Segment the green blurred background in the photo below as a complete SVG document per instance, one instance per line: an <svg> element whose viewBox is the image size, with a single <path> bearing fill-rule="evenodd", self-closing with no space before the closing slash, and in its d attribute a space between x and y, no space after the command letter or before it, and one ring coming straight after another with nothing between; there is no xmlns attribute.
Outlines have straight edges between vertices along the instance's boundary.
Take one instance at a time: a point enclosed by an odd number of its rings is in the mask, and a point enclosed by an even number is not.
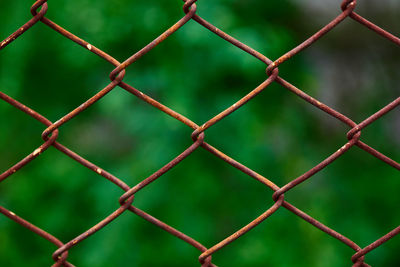
<svg viewBox="0 0 400 267"><path fill-rule="evenodd" d="M216 36L191 20L187 25L127 69L125 81L200 125L235 102L266 79L265 66L254 58ZM206 131L207 142L281 186L309 170L343 145L349 128L277 84L273 84L242 108ZM204 150L199 149L179 165L137 194L133 204L210 247L254 219L272 205L272 191ZM359 122L399 96L400 49L349 18L321 40L280 67L280 75L307 93ZM60 128L59 142L133 186L166 164L191 144L191 129L117 87L93 106ZM0 53L0 90L55 122L107 85L113 66L42 24L38 23ZM325 169L286 194L286 200L364 247L400 224L399 172L363 151L355 147ZM0 204L65 242L85 231L119 207L118 200L123 191L52 147L42 155L0 184ZM178 0L70 0L66 1L49 1L48 17L63 27L122 61L143 47L183 16L182 1ZM200 0L197 14L272 59L277 58L304 40L340 13L340 1L282 0ZM281 207L272 217L242 237L213 255L213 262L219 266L350 266L351 249ZM198 266L198 250L131 213L127 213L70 251L69 261L77 266ZM30 153L42 143L40 136L45 127L35 120L0 100L0 173ZM5 217L0 215L0 266L50 266L55 246ZM362 140L395 160L400 159L400 114L398 108L362 131ZM399 36L399 1L371 1L359 1L356 11ZM0 2L0 39L4 39L30 18L30 1L17 0ZM399 266L400 237L396 237L367 255L366 261L373 266Z"/></svg>

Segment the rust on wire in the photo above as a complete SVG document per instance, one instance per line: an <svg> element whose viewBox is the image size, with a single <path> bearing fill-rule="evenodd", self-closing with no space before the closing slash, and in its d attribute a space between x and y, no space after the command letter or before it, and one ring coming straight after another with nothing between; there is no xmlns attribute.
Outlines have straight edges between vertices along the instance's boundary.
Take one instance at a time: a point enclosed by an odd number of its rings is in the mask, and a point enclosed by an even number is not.
<svg viewBox="0 0 400 267"><path fill-rule="evenodd" d="M284 194L307 180L337 159L353 147L357 146L396 169L400 171L400 164L361 141L361 130L368 126L392 110L400 105L400 96L358 124L339 112L315 99L282 78L279 74L279 66L317 41L347 18L352 19L397 45L400 46L400 39L354 12L357 4L356 0L343 0L341 6L342 12L335 18L306 40L274 61L231 36L204 19L197 14L196 0L184 1L182 18L146 46L121 63L105 52L71 33L45 16L48 10L47 0L38 0L31 7L32 18L0 43L0 50L5 48L33 26L40 22L67 38L105 60L115 67L109 76L111 80L109 84L74 110L53 122L40 114L0 91L0 99L6 102L42 123L47 128L42 132L43 144L7 170L0 174L0 182L8 178L39 156L52 146L69 157L122 189L118 208L108 216L86 231L64 244L54 236L0 205L0 213L52 243L59 248L53 253L54 266L75 266L67 260L69 251L77 245L128 211L159 227L199 250L199 261L202 267L216 266L212 263L212 255L252 229L264 221L282 207L286 209L349 247L355 252L351 258L353 267L370 266L364 262L365 255L400 233L400 225L363 249L349 238L335 231L299 209L284 199ZM166 39L186 24L191 19L226 41L265 63L267 76L265 81L229 107L199 126L194 122L123 81L126 68ZM270 180L233 159L205 141L205 131L247 103L274 82L279 84L312 105L349 126L347 137L348 141L334 153L308 171L280 187ZM135 194L151 183L154 182L200 147L273 190L272 197L275 203L259 216L228 237L214 245L207 246L141 210L133 205ZM90 162L57 141L60 127L102 98L117 87L121 88L193 129L192 136L193 144L159 170L132 187L100 167Z"/></svg>

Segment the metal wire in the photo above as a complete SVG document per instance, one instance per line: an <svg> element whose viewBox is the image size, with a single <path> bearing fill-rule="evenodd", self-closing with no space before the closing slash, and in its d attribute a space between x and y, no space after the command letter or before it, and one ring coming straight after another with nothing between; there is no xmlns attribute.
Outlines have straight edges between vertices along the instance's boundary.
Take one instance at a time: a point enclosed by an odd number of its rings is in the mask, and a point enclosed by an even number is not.
<svg viewBox="0 0 400 267"><path fill-rule="evenodd" d="M212 263L212 255L216 252L246 233L283 207L354 250L354 254L351 258L354 267L369 266L364 260L365 255L395 236L400 232L399 226L366 247L362 248L348 238L318 221L284 200L284 194L313 176L353 147L357 146L396 169L400 171L400 164L381 153L360 140L361 130L395 108L400 104L400 97L396 99L360 123L356 123L346 116L308 95L279 76L278 66L314 43L344 20L350 18L392 42L400 46L400 39L381 28L354 12L357 0L344 0L341 5L342 12L334 19L316 33L290 51L273 61L262 54L237 40L201 17L196 12L196 0L190 0L184 1L183 10L185 14L181 19L149 44L126 60L121 63L108 54L56 24L45 16L48 9L47 0L38 0L31 7L32 18L10 36L0 43L0 50L6 47L37 23L41 22L57 32L114 65L115 69L110 74L111 82L104 88L88 100L75 109L58 120L54 123L40 114L0 91L0 98L48 127L42 132L43 144L19 162L0 175L0 182L14 174L52 146L87 168L108 180L126 192L119 199L120 207L97 224L75 238L65 243L4 207L0 207L0 212L12 220L56 245L58 249L52 255L54 262L53 266L75 266L67 261L69 250L113 221L125 212L132 212L196 248L200 251L199 261L202 267L216 266ZM191 19L210 31L266 64L267 79L237 102L200 126L184 116L164 105L123 81L126 68L182 27ZM205 141L205 131L248 102L273 82L277 83L289 90L312 105L349 126L350 130L347 134L348 141L334 153L310 170L281 187L220 151ZM255 179L272 190L274 203L269 209L247 225L215 245L208 247L132 205L136 193L158 179L200 147L208 151L249 176ZM88 108L116 87L120 87L163 112L183 123L194 130L192 134L193 144L170 162L157 171L131 188L121 180L75 153L57 141L59 128Z"/></svg>

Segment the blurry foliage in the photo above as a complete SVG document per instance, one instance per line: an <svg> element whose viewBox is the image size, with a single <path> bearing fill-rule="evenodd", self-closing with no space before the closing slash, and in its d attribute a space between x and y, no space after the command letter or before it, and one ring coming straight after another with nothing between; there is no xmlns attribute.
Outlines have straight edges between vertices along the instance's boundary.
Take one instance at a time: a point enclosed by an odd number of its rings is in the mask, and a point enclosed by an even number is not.
<svg viewBox="0 0 400 267"><path fill-rule="evenodd" d="M239 99L266 79L265 65L207 30L191 20L181 29L127 69L125 81L200 125ZM281 186L310 169L343 145L348 128L274 83L245 106L206 131L206 141ZM273 204L270 190L202 149L198 150L180 164L136 195L135 205L208 246L212 246L258 216ZM323 39L279 68L280 74L299 88L359 122L398 96L399 49L354 22L345 22ZM191 129L117 87L92 107L60 128L59 141L79 154L117 176L130 185L134 185L153 173L189 146ZM54 121L65 115L109 83L108 75L113 66L39 23L0 53L0 90ZM400 187L399 172L357 148L353 148L327 168L286 194L286 200L364 247L400 223L398 191ZM119 207L118 198L123 192L109 182L51 147L48 151L0 184L0 201L2 205L64 241L71 240ZM48 17L66 29L122 61L143 47L182 16L182 1L108 0L71 0L67 1L49 1ZM349 266L352 250L282 208L278 212L244 236L215 254L212 261L220 266ZM292 1L258 1L198 0L198 14L236 38L271 58L275 59L298 44L339 13L339 8L316 15L316 10ZM197 266L198 250L127 211L114 222L70 251L69 260L77 266ZM1 100L0 105L0 171L6 170L41 144L40 134L46 127ZM55 246L0 215L0 266L50 266ZM399 113L397 109L363 131L362 139L394 159L399 159ZM27 1L1 1L0 39L4 38L30 18ZM400 239L396 238L366 256L371 266L396 266L400 264L396 252L400 247Z"/></svg>

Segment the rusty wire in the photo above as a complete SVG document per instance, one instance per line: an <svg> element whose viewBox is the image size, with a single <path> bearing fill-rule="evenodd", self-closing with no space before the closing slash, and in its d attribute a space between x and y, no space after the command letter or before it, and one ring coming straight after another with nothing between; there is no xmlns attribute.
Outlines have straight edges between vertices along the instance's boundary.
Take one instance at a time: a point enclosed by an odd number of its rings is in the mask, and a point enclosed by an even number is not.
<svg viewBox="0 0 400 267"><path fill-rule="evenodd" d="M396 169L400 171L400 164L394 160L384 155L360 140L361 130L395 108L400 104L400 97L359 123L356 123L346 116L315 99L288 82L278 75L278 66L314 43L347 18L352 19L390 41L400 46L400 39L354 12L357 0L344 0L341 5L342 12L330 22L316 33L293 49L274 61L237 40L201 17L196 12L196 0L190 0L184 1L183 10L185 14L179 21L142 49L121 63L105 52L91 44L69 32L49 19L45 16L48 9L47 0L38 0L31 7L32 18L10 36L0 43L0 51L40 21L57 32L112 64L116 67L110 74L111 83L78 107L58 120L54 123L40 114L0 91L0 98L48 127L42 132L43 144L13 166L0 175L0 182L14 174L52 146L87 168L109 180L125 192L119 199L120 207L97 224L75 238L65 243L7 209L0 206L0 212L12 220L56 245L58 249L52 255L54 262L53 266L75 266L67 261L69 250L113 221L123 213L129 211L141 217L191 245L200 251L199 262L204 267L215 266L212 262L212 255L216 252L246 233L283 207L354 250L354 254L351 258L354 267L369 266L364 260L365 255L395 236L400 233L400 225L366 247L362 248L350 239L318 221L284 200L284 194L313 176L353 147L357 146ZM237 102L200 126L184 116L159 102L123 81L126 68L182 27L190 20L194 20L205 28L266 64L267 79ZM205 131L212 126L251 100L273 82L278 83L312 105L349 126L347 137L348 141L341 148L307 172L280 187L268 179L238 162L205 141ZM143 211L133 205L135 193L139 191L162 176L200 147L202 148L273 190L272 197L275 203L261 215L239 230L215 245L207 247L194 239ZM163 112L180 121L194 130L192 134L193 144L175 158L160 169L131 188L121 180L75 153L57 141L59 128L95 103L116 87L120 87Z"/></svg>

